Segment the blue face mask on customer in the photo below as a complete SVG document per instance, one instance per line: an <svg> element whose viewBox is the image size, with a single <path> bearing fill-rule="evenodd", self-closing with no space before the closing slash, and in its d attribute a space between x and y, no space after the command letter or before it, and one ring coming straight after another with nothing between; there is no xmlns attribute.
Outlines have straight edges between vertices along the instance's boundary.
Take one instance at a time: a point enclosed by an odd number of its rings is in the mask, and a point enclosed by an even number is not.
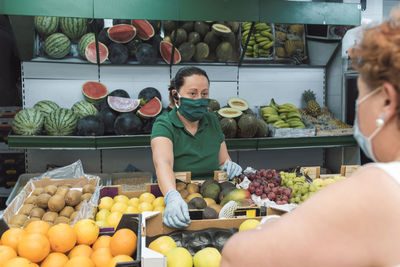
<svg viewBox="0 0 400 267"><path fill-rule="evenodd" d="M378 128L368 137L365 136L361 131L359 127L358 118L358 109L359 105L371 96L380 91L381 87L380 87L365 96L361 99L356 101L355 110L354 135L353 133L353 135L357 142L359 146L366 155L369 158L375 162L377 162L377 160L373 152L372 144L372 140L384 126L384 122L382 118L377 120L377 124Z"/></svg>

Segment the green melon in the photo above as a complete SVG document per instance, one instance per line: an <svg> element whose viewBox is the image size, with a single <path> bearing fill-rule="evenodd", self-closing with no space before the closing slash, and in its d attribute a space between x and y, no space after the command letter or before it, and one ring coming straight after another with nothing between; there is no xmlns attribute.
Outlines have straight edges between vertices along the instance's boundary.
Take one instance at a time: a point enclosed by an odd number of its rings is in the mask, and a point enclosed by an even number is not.
<svg viewBox="0 0 400 267"><path fill-rule="evenodd" d="M247 138L251 138L255 136L257 132L258 128L257 124L257 120L255 117L255 116L248 114L243 114L240 118L238 122L238 130L237 132L239 137Z"/></svg>
<svg viewBox="0 0 400 267"><path fill-rule="evenodd" d="M20 135L34 135L40 133L41 130L43 126L44 121L44 117L42 113L38 110L33 108L27 108L18 112L15 116L12 125L13 132Z"/></svg>
<svg viewBox="0 0 400 267"><path fill-rule="evenodd" d="M64 108L60 108L49 114L46 118L44 123L44 127L46 131L49 135L56 136L66 136L74 134L77 126L78 117L72 110Z"/></svg>
<svg viewBox="0 0 400 267"><path fill-rule="evenodd" d="M214 99L210 99L208 106L211 112L216 111L220 109L220 105L218 101Z"/></svg>
<svg viewBox="0 0 400 267"><path fill-rule="evenodd" d="M222 118L220 122L221 127L225 137L228 138L232 138L236 137L237 129L237 124L235 119L231 118Z"/></svg>
<svg viewBox="0 0 400 267"><path fill-rule="evenodd" d="M264 121L260 119L257 119L257 131L255 136L258 137L268 137L269 133L269 129L267 123Z"/></svg>
<svg viewBox="0 0 400 267"><path fill-rule="evenodd" d="M34 19L34 25L37 32L42 35L50 35L56 32L58 28L59 24L59 19L58 17L44 16L35 16Z"/></svg>
<svg viewBox="0 0 400 267"><path fill-rule="evenodd" d="M216 49L216 54L219 62L226 62L232 60L233 48L231 44L232 43L226 42L221 42Z"/></svg>
<svg viewBox="0 0 400 267"><path fill-rule="evenodd" d="M38 102L34 105L34 108L40 111L44 116L45 117L49 116L47 115L49 114L55 110L60 108L57 103L47 100L43 100Z"/></svg>
<svg viewBox="0 0 400 267"><path fill-rule="evenodd" d="M84 100L74 104L71 109L78 117L78 119L81 119L89 115L95 115L99 112L98 111L94 105Z"/></svg>
<svg viewBox="0 0 400 267"><path fill-rule="evenodd" d="M46 54L50 57L59 59L64 57L70 53L71 47L71 42L67 36L61 33L55 33L51 35L45 40L45 41L44 45Z"/></svg>
<svg viewBox="0 0 400 267"><path fill-rule="evenodd" d="M88 23L86 18L77 18L65 17L60 19L60 27L63 33L73 40L77 40L78 39L87 32L87 23Z"/></svg>

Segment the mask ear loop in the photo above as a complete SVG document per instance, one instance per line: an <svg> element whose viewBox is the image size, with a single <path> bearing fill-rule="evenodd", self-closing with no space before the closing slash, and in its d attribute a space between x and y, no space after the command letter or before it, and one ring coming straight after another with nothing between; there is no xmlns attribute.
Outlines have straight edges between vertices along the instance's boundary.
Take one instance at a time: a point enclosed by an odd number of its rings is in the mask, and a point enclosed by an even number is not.
<svg viewBox="0 0 400 267"><path fill-rule="evenodd" d="M382 88L382 86L380 86L373 91L369 93L363 97L359 100L357 101L359 105L360 104L363 102L371 96L379 92Z"/></svg>

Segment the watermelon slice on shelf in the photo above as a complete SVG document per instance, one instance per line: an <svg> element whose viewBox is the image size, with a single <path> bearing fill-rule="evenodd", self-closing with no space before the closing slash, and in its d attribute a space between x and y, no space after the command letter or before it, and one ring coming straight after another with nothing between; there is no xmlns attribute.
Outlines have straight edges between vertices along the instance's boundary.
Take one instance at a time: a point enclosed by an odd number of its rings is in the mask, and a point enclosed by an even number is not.
<svg viewBox="0 0 400 267"><path fill-rule="evenodd" d="M151 118L157 116L162 110L162 104L160 100L156 97L155 97L147 103L138 110L137 113L140 117L145 118Z"/></svg>
<svg viewBox="0 0 400 267"><path fill-rule="evenodd" d="M140 100L138 99L127 98L123 97L109 96L108 95L107 100L109 107L115 111L123 113L128 112L130 112L134 110L139 106L140 102Z"/></svg>

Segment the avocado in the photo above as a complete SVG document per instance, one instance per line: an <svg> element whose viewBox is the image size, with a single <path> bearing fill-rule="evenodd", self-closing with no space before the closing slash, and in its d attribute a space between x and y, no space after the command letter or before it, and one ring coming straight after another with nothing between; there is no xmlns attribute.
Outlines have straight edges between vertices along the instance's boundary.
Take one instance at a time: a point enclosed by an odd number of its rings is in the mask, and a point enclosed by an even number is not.
<svg viewBox="0 0 400 267"><path fill-rule="evenodd" d="M203 219L216 219L218 218L218 214L217 213L213 208L207 207L206 207L203 212Z"/></svg>
<svg viewBox="0 0 400 267"><path fill-rule="evenodd" d="M203 198L199 197L197 197L193 198L193 199L189 201L189 206L193 206L197 209L203 209L207 207L207 203L206 202Z"/></svg>

